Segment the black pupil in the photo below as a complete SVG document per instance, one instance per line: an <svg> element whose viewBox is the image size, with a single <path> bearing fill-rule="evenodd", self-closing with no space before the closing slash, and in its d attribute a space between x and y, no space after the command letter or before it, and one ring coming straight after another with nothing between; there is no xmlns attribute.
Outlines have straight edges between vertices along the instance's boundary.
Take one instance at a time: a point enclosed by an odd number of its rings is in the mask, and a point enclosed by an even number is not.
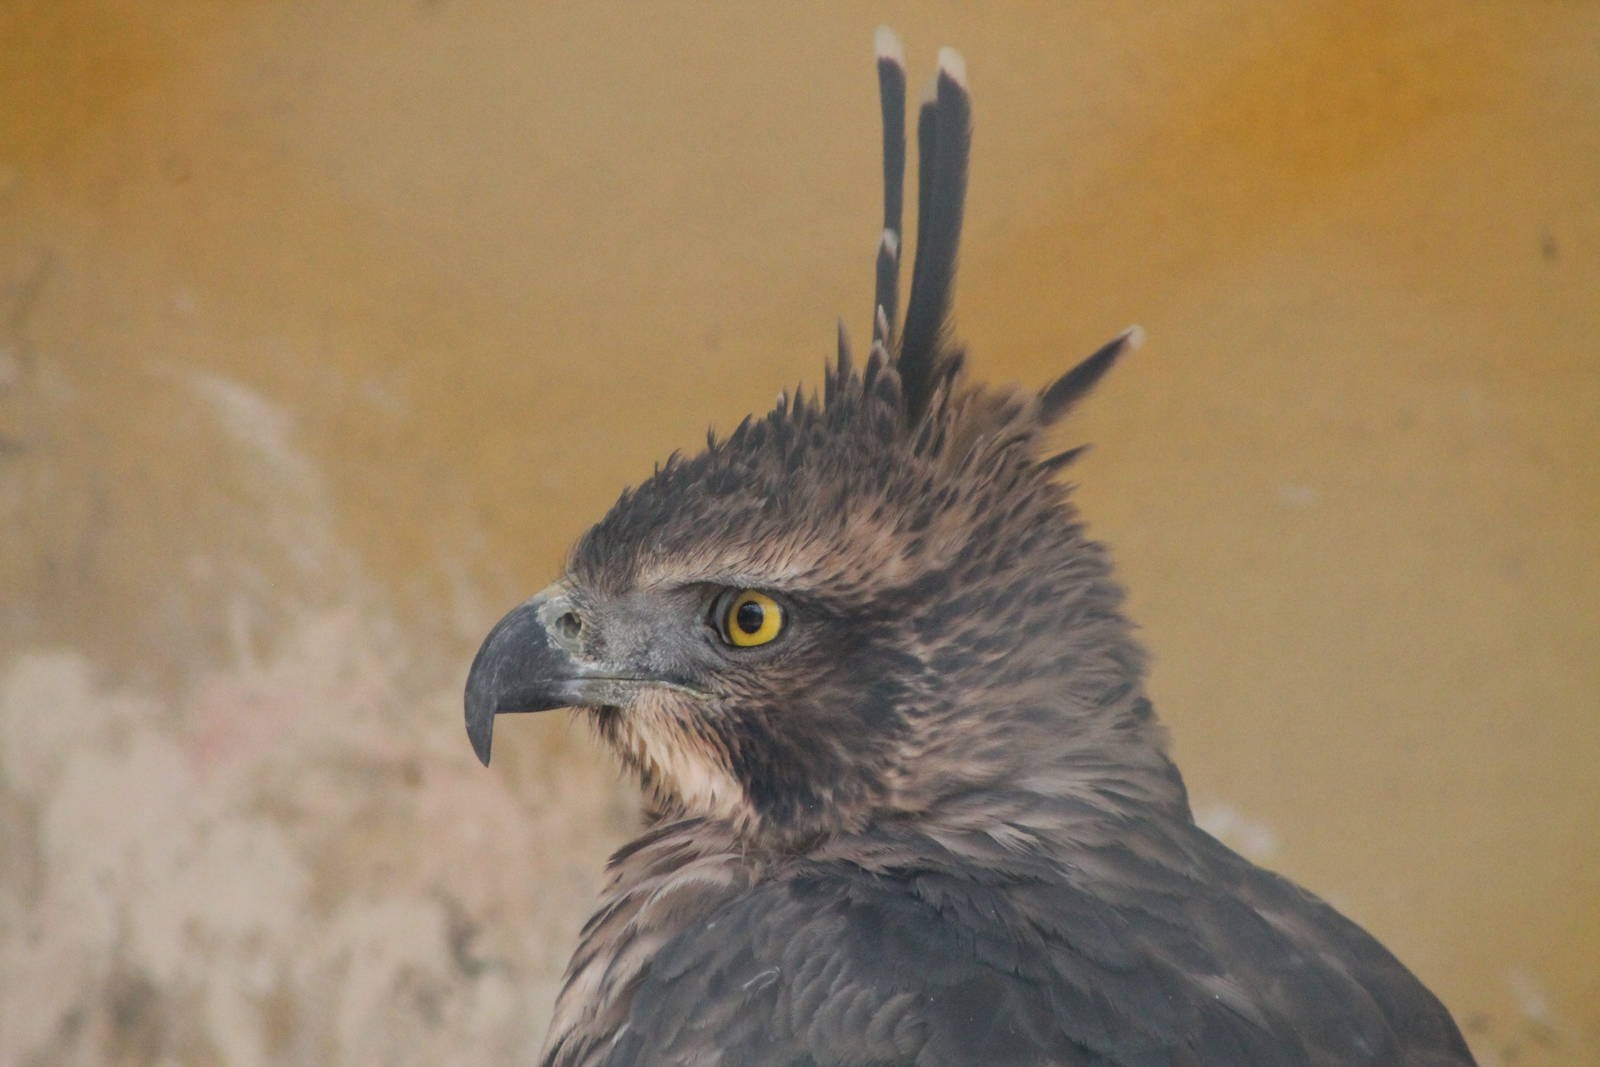
<svg viewBox="0 0 1600 1067"><path fill-rule="evenodd" d="M765 609L758 603L751 601L746 601L738 606L735 615L735 624L740 631L748 635L759 633L765 621Z"/></svg>

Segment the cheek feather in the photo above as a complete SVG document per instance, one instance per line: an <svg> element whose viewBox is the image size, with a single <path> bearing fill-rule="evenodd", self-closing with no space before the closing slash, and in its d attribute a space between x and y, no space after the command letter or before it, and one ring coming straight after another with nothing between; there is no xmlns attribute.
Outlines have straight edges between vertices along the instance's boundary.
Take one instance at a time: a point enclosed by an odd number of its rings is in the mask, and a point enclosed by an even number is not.
<svg viewBox="0 0 1600 1067"><path fill-rule="evenodd" d="M624 714L623 742L646 775L656 781L663 792L680 803L687 814L732 819L744 804L743 792L714 741L688 724L670 694L645 694Z"/></svg>

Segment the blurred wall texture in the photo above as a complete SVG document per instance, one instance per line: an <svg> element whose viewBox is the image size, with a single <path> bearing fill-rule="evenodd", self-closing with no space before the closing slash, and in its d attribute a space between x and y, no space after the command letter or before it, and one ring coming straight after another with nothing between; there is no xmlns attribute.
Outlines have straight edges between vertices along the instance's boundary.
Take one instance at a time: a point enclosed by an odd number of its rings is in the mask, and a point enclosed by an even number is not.
<svg viewBox="0 0 1600 1067"><path fill-rule="evenodd" d="M965 51L977 99L976 159L958 315L981 374L1039 383L1133 320L1152 336L1069 431L1100 446L1075 472L1092 529L1114 547L1156 665L1152 687L1205 822L1249 855L1296 877L1375 930L1453 1005L1486 1065L1600 1062L1600 8L1591 3L1349 2L759 5L0 1L0 1064L504 1064L529 1058L606 855L635 825L633 791L564 713L503 723L491 771L475 764L461 729L459 688L476 642L503 610L555 576L567 544L655 460L819 374L840 313L863 335L879 207L872 28L896 24L920 78L945 42Z"/></svg>

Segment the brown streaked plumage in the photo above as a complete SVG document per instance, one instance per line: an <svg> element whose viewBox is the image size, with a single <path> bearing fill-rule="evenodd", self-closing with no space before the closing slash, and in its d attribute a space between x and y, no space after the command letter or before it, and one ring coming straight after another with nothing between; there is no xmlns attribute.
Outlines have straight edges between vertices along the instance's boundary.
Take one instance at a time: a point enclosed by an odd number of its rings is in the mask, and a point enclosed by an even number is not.
<svg viewBox="0 0 1600 1067"><path fill-rule="evenodd" d="M962 61L948 49L918 121L918 236L904 321L897 319L904 153L904 69L897 40L880 31L878 61L884 121L885 220L878 253L870 354L857 368L843 330L820 397L798 393L692 458L673 457L583 536L561 581L502 619L480 649L467 684L467 732L486 763L496 713L578 706L640 780L655 816L651 829L612 858L609 883L572 959L543 1055L550 1067L659 1064L928 1065L1471 1064L1471 1057L1445 1008L1374 939L1310 894L1250 864L1198 829L1143 684L1144 666L1104 549L1087 538L1056 472L1082 451L1052 452L1047 433L1140 337L1130 329L1038 393L974 383L947 326L965 191L971 117Z"/></svg>

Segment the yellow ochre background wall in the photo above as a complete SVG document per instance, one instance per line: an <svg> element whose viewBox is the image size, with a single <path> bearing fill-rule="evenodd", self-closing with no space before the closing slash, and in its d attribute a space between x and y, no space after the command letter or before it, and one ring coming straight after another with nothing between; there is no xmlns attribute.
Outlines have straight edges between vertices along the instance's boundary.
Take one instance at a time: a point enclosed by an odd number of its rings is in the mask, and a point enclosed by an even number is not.
<svg viewBox="0 0 1600 1067"><path fill-rule="evenodd" d="M1595 1064L1600 1052L1600 5L1580 2L661 5L3 0L0 4L0 1064L406 1064L527 1062L606 855L634 826L633 792L565 713L502 722L493 769L475 764L461 729L460 685L476 643L503 610L552 579L570 542L655 461L819 375L839 316L864 337L879 206L873 27L898 27L919 86L946 42L965 52L976 100L976 148L958 318L982 375L1039 384L1132 321L1151 335L1062 436L1099 447L1072 472L1093 531L1113 546L1155 664L1151 685L1204 822L1247 854L1302 881L1375 931L1455 1008L1484 1064Z"/></svg>

